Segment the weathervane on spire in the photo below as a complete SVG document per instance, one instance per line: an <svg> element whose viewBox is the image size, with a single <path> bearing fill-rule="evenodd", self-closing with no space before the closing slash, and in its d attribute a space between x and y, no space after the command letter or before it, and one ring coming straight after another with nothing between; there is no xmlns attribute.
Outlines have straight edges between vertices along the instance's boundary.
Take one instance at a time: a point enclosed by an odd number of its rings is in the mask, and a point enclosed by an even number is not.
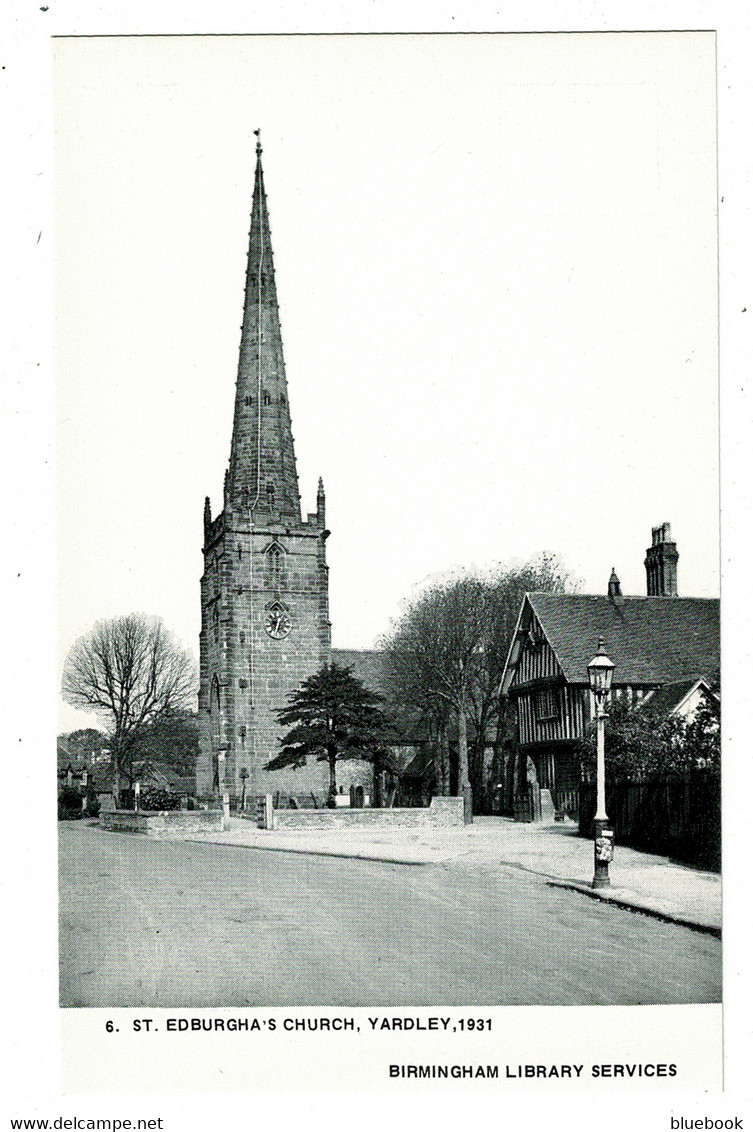
<svg viewBox="0 0 753 1132"><path fill-rule="evenodd" d="M257 139L256 148L256 154L259 155L262 153L262 148L260 138L260 129L255 129L253 132Z"/></svg>

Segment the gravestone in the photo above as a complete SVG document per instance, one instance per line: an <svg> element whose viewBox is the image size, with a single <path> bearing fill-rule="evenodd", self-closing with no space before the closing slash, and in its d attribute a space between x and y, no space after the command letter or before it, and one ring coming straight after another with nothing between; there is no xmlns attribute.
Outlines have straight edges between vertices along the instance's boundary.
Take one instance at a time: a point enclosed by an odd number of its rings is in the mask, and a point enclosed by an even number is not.
<svg viewBox="0 0 753 1132"><path fill-rule="evenodd" d="M550 790L543 787L540 791L540 819L542 823L552 823L555 819L555 808L552 799Z"/></svg>

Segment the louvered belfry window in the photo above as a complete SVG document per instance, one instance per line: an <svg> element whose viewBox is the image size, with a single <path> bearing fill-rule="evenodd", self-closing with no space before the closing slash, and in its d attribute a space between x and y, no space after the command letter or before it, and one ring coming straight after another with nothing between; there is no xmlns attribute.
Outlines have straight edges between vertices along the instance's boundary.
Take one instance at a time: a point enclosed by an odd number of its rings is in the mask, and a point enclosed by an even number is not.
<svg viewBox="0 0 753 1132"><path fill-rule="evenodd" d="M277 544L273 544L267 551L267 565L268 583L270 587L278 590L284 587L285 583L285 553L281 547Z"/></svg>

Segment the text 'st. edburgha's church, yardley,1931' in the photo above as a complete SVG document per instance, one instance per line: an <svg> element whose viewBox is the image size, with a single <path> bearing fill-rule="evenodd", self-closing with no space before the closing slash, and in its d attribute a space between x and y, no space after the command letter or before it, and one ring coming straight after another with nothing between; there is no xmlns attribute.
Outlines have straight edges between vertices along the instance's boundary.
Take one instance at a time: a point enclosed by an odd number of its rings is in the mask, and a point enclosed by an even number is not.
<svg viewBox="0 0 753 1132"><path fill-rule="evenodd" d="M225 478L223 510L213 519L209 497L204 504L204 568L201 590L198 795L206 799L227 791L234 798L278 791L295 794L326 790L324 764L317 763L300 770L266 771L264 766L278 751L281 729L275 714L301 682L331 659L324 488L320 479L315 513L302 518L281 336L269 222L261 159L261 146L258 141L243 316L230 459Z"/></svg>

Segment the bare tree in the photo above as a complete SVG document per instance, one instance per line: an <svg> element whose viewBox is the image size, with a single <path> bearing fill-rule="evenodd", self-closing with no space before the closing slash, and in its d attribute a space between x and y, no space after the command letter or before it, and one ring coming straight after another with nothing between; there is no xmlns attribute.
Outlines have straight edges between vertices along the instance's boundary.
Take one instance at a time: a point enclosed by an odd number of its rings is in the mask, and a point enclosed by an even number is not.
<svg viewBox="0 0 753 1132"><path fill-rule="evenodd" d="M119 804L120 773L128 773L130 780L133 754L137 740L149 726L174 714L191 708L196 694L196 668L194 658L181 647L159 618L131 614L118 618L100 621L73 645L67 656L63 671L62 694L66 702L77 708L94 711L107 726L111 751L115 804Z"/></svg>
<svg viewBox="0 0 753 1132"><path fill-rule="evenodd" d="M442 719L441 704L448 706L456 716L458 735L458 795L464 797L466 820L472 820L472 794L469 776L467 726L473 686L480 660L486 618L487 588L481 580L472 576L464 575L430 589L414 601L383 645L392 684L402 683L404 694L426 710L433 706L435 717Z"/></svg>
<svg viewBox="0 0 753 1132"><path fill-rule="evenodd" d="M500 566L482 578L467 573L429 588L411 604L383 643L388 682L393 698L420 711L427 733L435 737L437 753L437 780L445 783L448 728L451 715L457 723L458 761L458 793L480 806L484 789L484 756L491 729L497 723L496 749L501 743L508 722L500 708L499 688L509 646L524 593L531 591L563 592L575 586L569 574L554 555L543 554L522 566Z"/></svg>

